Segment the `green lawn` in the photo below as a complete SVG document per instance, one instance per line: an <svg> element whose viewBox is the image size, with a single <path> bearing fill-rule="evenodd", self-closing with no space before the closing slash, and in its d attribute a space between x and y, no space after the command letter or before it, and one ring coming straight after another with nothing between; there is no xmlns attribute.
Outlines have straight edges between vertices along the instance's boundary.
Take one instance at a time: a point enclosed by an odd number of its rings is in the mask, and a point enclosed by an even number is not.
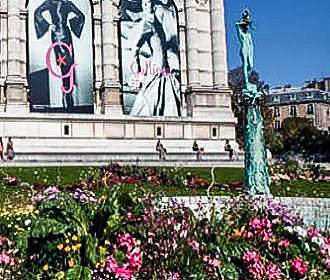
<svg viewBox="0 0 330 280"><path fill-rule="evenodd" d="M11 168L0 169L0 172L5 171L11 176L16 176L22 182L30 184L40 183L51 184L59 184L69 186L76 182L82 181L97 172L98 167L48 167L36 168L32 167L26 168L18 168ZM276 196L293 196L330 198L330 183L311 182L303 181L288 181L280 184L271 186L272 194ZM158 192L165 196L173 196L177 195L186 196L191 196L206 195L206 189L191 189L193 188L166 186L158 186L147 184L142 185L144 186L124 185L122 187L124 191L138 191L142 188L154 192ZM239 168L215 168L215 176L217 184L229 184L235 182L243 181L243 169ZM211 168L183 168L184 172L189 172L201 178L211 181ZM13 194L17 195L17 199L27 191L25 187L2 187L1 192L2 198ZM235 195L239 193L233 188L215 187L211 190L213 195Z"/></svg>
<svg viewBox="0 0 330 280"><path fill-rule="evenodd" d="M11 168L6 168L6 170L10 176L15 176L20 178L21 182L36 183L45 183L54 184L60 181L63 185L69 185L81 180L85 179L88 174L92 175L98 168L98 167L28 167L21 168L13 167L9 167ZM215 169L215 175L217 183L227 183L235 181L243 180L243 169L239 168L224 168L220 167ZM204 179L211 180L211 168L183 168L183 170Z"/></svg>
<svg viewBox="0 0 330 280"><path fill-rule="evenodd" d="M37 183L41 183L54 184L59 183L63 185L71 185L76 182L83 180L89 175L91 175L99 168L95 167L28 167L20 168L14 167L10 167L5 169L7 173L11 176L15 176L20 179L21 182L26 182L32 184Z"/></svg>

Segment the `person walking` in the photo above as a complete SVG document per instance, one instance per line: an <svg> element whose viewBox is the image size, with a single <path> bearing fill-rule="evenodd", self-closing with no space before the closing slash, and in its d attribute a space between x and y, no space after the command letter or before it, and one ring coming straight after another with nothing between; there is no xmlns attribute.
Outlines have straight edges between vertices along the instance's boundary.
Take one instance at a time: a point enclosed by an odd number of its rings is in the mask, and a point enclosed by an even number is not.
<svg viewBox="0 0 330 280"><path fill-rule="evenodd" d="M4 148L3 145L3 141L1 136L0 138L0 157L2 161L4 161L4 157L3 148Z"/></svg>
<svg viewBox="0 0 330 280"><path fill-rule="evenodd" d="M202 146L201 149L198 145L196 140L194 140L192 148L193 151L197 153L196 154L197 161L201 161L202 160L202 156L204 149Z"/></svg>
<svg viewBox="0 0 330 280"><path fill-rule="evenodd" d="M165 149L161 143L160 146L160 160L162 160L166 161L167 157L167 152L166 147Z"/></svg>
<svg viewBox="0 0 330 280"><path fill-rule="evenodd" d="M9 160L13 160L15 156L15 154L13 144L12 137L9 137L7 144L7 151L6 149L7 159Z"/></svg>
<svg viewBox="0 0 330 280"><path fill-rule="evenodd" d="M229 140L226 140L224 148L224 150L229 152L229 160L232 161L233 153L233 148L232 150L230 143L229 145Z"/></svg>
<svg viewBox="0 0 330 280"><path fill-rule="evenodd" d="M164 160L166 160L167 156L167 152L165 148L163 146L160 141L160 139L159 139L156 145L156 150L159 154L159 161Z"/></svg>

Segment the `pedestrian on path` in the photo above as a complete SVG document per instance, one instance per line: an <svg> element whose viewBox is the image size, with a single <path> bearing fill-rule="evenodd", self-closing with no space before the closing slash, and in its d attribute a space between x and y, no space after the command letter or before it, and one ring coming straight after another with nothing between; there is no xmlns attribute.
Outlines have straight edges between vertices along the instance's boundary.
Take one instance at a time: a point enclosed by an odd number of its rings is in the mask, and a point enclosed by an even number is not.
<svg viewBox="0 0 330 280"><path fill-rule="evenodd" d="M14 147L13 147L14 145L13 144L12 137L9 137L7 144L7 151L6 149L7 159L9 160L13 160L15 156Z"/></svg>
<svg viewBox="0 0 330 280"><path fill-rule="evenodd" d="M204 151L204 148L203 147L199 147L196 140L194 140L192 148L193 151L197 153L196 154L197 161L201 161L202 159L202 155Z"/></svg>
<svg viewBox="0 0 330 280"><path fill-rule="evenodd" d="M226 141L225 145L224 150L229 152L229 160L232 161L233 161L233 155L235 155L236 160L239 160L238 154L236 150L232 148L230 144L229 145L229 140L226 140Z"/></svg>
<svg viewBox="0 0 330 280"><path fill-rule="evenodd" d="M165 147L164 149L164 147L160 141L159 139L156 145L156 151L158 151L159 155L159 161L165 160L164 161L167 159L167 151Z"/></svg>
<svg viewBox="0 0 330 280"><path fill-rule="evenodd" d="M4 150L2 137L0 137L0 157L3 162L4 160L4 154L3 150Z"/></svg>

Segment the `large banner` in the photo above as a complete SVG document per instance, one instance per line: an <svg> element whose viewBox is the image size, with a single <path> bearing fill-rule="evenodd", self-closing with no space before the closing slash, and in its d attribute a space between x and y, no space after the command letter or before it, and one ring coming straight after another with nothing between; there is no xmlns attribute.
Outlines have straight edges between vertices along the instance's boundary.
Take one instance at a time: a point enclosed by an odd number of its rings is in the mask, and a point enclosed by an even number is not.
<svg viewBox="0 0 330 280"><path fill-rule="evenodd" d="M172 0L122 0L121 10L121 39L122 69L124 112L133 116L181 116L180 68L179 48L177 11L175 5Z"/></svg>
<svg viewBox="0 0 330 280"><path fill-rule="evenodd" d="M29 14L28 19L29 73L30 101L32 112L56 112L79 113L93 113L94 109L93 102L93 58L92 35L92 22L90 1L86 0L30 0L28 7Z"/></svg>

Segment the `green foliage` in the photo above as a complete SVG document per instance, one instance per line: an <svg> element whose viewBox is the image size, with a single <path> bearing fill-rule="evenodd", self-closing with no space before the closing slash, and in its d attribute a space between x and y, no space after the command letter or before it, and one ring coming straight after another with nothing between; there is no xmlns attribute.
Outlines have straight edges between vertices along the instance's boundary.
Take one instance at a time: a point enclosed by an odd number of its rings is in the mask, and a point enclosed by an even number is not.
<svg viewBox="0 0 330 280"><path fill-rule="evenodd" d="M313 154L319 153L324 154L329 153L330 141L330 136L325 134L312 125L306 118L290 118L285 119L282 123L282 129L278 132L271 133L267 138L270 139L270 144L271 150L274 154L281 155L286 155L290 153L300 153L306 158Z"/></svg>

